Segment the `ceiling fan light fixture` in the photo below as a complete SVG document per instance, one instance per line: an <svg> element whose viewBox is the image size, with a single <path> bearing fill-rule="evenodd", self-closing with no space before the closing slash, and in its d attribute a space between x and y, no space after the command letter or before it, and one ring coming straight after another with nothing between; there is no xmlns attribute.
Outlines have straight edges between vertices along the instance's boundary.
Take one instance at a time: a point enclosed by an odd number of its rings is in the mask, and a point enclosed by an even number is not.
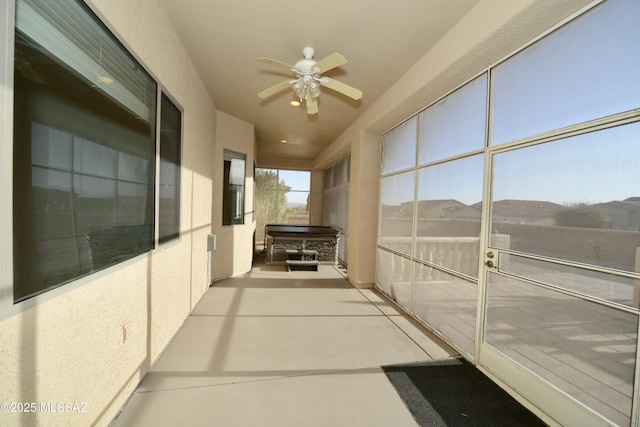
<svg viewBox="0 0 640 427"><path fill-rule="evenodd" d="M290 103L291 106L298 107L301 105L300 101L292 100Z"/></svg>
<svg viewBox="0 0 640 427"><path fill-rule="evenodd" d="M281 141L280 142L285 144L289 142L288 141L287 139L281 139Z"/></svg>
<svg viewBox="0 0 640 427"><path fill-rule="evenodd" d="M300 60L293 66L283 62L266 57L258 58L259 61L293 72L295 79L282 82L258 93L258 97L263 99L281 91L288 87L292 88L299 100L297 105L291 101L291 105L300 106L304 101L307 105L307 114L315 114L319 111L317 99L321 92L320 87L323 86L347 96L357 101L362 97L362 91L327 77L322 77L323 73L345 64L347 61L345 57L337 53L332 54L318 61L312 59L315 53L313 48L306 46L303 50L304 59Z"/></svg>

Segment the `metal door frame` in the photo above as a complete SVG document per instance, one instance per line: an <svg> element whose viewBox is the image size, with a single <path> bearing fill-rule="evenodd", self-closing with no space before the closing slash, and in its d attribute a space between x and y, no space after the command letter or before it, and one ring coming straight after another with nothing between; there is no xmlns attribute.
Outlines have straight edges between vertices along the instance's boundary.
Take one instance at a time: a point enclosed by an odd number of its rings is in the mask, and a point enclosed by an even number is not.
<svg viewBox="0 0 640 427"><path fill-rule="evenodd" d="M526 369L484 342L484 334L486 322L488 272L527 281L521 277L499 271L499 259L502 254L512 254L550 262L548 258L491 247L490 242L493 177L493 158L498 154L609 128L640 121L640 109L612 117L596 120L586 125L582 124L522 140L487 148L485 152L484 179L478 275L478 302L475 357L478 368L487 374L518 397L521 402L540 415L549 423L560 423L564 425L609 426L610 422L588 407ZM632 399L631 426L640 425L638 410L640 397L637 392L640 388L640 322L639 320L636 343L636 355L634 389ZM580 296L587 300L620 309L619 305L607 303L599 299ZM583 268L584 266L570 261L562 262L557 263ZM622 276L637 278L637 274L618 272ZM595 266L591 270L612 273L609 270ZM629 309L624 311L639 316L638 310ZM490 141L490 129L487 129L487 141ZM486 262L493 262L494 266L487 266ZM494 253L492 257L486 256L490 252ZM492 109L488 106L488 117ZM491 77L488 90L491 90ZM566 293L575 296L571 291ZM549 287L555 291L563 291Z"/></svg>

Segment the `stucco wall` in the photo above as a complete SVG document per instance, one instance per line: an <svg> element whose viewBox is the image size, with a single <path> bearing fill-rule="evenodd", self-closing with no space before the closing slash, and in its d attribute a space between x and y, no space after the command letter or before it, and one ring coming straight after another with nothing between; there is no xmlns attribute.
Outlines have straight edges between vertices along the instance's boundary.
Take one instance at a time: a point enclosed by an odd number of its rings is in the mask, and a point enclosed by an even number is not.
<svg viewBox="0 0 640 427"><path fill-rule="evenodd" d="M253 125L222 112L217 112L217 129L215 149L216 156L214 182L213 218L214 232L217 237L217 249L212 256L212 276L214 280L250 271L253 257L253 235L255 228L254 211L253 207L254 197L253 171L254 165L254 129ZM222 203L223 181L223 154L225 149L246 155L245 204L244 224L238 225L222 226L222 219L223 208Z"/></svg>
<svg viewBox="0 0 640 427"><path fill-rule="evenodd" d="M153 251L14 306L0 313L0 402L87 402L83 413L0 414L0 424L4 426L45 425L108 425L208 287L207 254L207 235L215 231L212 220L214 199L219 197L214 188L218 156L215 145L216 133L216 108L169 23L156 1L92 0L93 8L157 79L165 90L184 111L183 158L181 189L181 238ZM219 243L218 252L225 252Z"/></svg>

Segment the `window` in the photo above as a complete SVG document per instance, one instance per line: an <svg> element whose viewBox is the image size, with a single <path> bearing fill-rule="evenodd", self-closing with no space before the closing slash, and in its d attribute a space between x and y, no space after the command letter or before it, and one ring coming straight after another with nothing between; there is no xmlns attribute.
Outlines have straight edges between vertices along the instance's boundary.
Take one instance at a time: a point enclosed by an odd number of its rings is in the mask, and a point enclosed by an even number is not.
<svg viewBox="0 0 640 427"><path fill-rule="evenodd" d="M162 243L179 238L180 217L181 139L181 112L166 95L162 93L161 100L160 152L159 181L159 242Z"/></svg>
<svg viewBox="0 0 640 427"><path fill-rule="evenodd" d="M415 167L416 163L416 146L418 122L416 117L412 117L387 133L383 135L382 152L382 174L390 173L410 168Z"/></svg>
<svg viewBox="0 0 640 427"><path fill-rule="evenodd" d="M264 243L264 225L269 224L286 224L309 225L309 207L310 171L267 169L258 168L255 173L256 191L256 243Z"/></svg>
<svg viewBox="0 0 640 427"><path fill-rule="evenodd" d="M156 83L86 7L81 1L18 0L16 4L15 61L14 151L13 168L14 302L20 301L150 250L153 244L155 169L155 139Z"/></svg>
<svg viewBox="0 0 640 427"><path fill-rule="evenodd" d="M413 212L415 185L415 171L410 171L399 174L387 176L382 178L380 184L380 213L379 236L379 245L392 250L403 253L407 255L411 255L411 238L413 231Z"/></svg>
<svg viewBox="0 0 640 427"><path fill-rule="evenodd" d="M634 30L637 26L637 15L633 0L611 2L597 13L587 14L571 25L565 26L496 67L492 73L492 146L635 109L640 95L640 86L637 77L640 66L640 55L629 46L637 47L640 43L640 32Z"/></svg>
<svg viewBox="0 0 640 427"><path fill-rule="evenodd" d="M376 282L376 286L435 330L441 333L463 353L473 357L476 319L478 270L484 170L484 156L482 152L485 144L487 117L487 90L488 74L484 73L446 96L409 119L383 136L382 171L380 185L380 209ZM456 300L455 310L450 306Z"/></svg>
<svg viewBox="0 0 640 427"><path fill-rule="evenodd" d="M323 213L322 222L323 225L333 227L341 232L339 243L338 257L340 261L346 264L348 259L348 237L349 233L348 229L350 186L350 163L351 157L349 155L324 171Z"/></svg>
<svg viewBox="0 0 640 427"><path fill-rule="evenodd" d="M445 97L419 114L418 164L422 165L470 152L483 149L485 144L487 92L487 74L485 73L468 84Z"/></svg>
<svg viewBox="0 0 640 427"><path fill-rule="evenodd" d="M226 150L224 152L224 162L223 201L223 225L229 225L244 224L244 207L245 185L245 171L246 155Z"/></svg>

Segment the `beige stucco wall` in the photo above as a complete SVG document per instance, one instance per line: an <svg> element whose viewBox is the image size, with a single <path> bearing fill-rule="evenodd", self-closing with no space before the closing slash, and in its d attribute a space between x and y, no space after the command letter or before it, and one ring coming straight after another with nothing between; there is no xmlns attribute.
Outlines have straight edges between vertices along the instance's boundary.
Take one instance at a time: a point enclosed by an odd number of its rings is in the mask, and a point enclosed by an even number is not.
<svg viewBox="0 0 640 427"><path fill-rule="evenodd" d="M375 268L361 268L367 265L375 267L377 238L377 229L380 157L380 135L373 133L361 132L352 139L351 150L351 176L349 210L348 274L351 283L357 287L372 287L375 280Z"/></svg>
<svg viewBox="0 0 640 427"><path fill-rule="evenodd" d="M212 255L212 276L214 280L250 271L253 257L253 235L255 228L254 211L253 207L254 197L253 171L254 165L254 125L218 111L215 151L216 155L214 182L214 194L212 218L217 242L217 250ZM222 226L222 218L223 208L222 204L223 178L223 154L225 149L246 155L245 204L244 225ZM206 251L206 246L202 246L202 251Z"/></svg>
<svg viewBox="0 0 640 427"><path fill-rule="evenodd" d="M183 158L181 189L181 238L146 254L26 301L0 313L0 402L86 402L85 413L27 414L0 414L0 424L4 426L47 425L108 425L206 290L208 285L207 235L218 231L219 224L214 224L214 212L220 205L220 190L214 186L222 172L218 163L222 161L216 141L216 132L240 142L251 163L253 150L253 127L229 117L217 118L216 107L156 1L92 0L91 5L154 76L165 90L184 111ZM244 229L233 241L233 251L244 253L250 242ZM228 272L246 270L248 263L236 260ZM231 251L223 247L228 243L219 241L217 255ZM252 200L252 186L246 197Z"/></svg>
<svg viewBox="0 0 640 427"><path fill-rule="evenodd" d="M314 162L310 160L294 159L287 159L264 157L259 157L257 160L257 167L260 168L285 169L288 170L310 170L313 168Z"/></svg>
<svg viewBox="0 0 640 427"><path fill-rule="evenodd" d="M352 155L348 273L351 283L359 287L372 286L375 279L375 251L377 228L377 206L379 175L373 175L364 162L377 160L379 165L379 136L384 132L432 103L442 96L468 81L592 2L591 0L482 0L428 52L415 64L316 159L314 167L322 170L351 151ZM370 202L375 199L375 208Z"/></svg>

